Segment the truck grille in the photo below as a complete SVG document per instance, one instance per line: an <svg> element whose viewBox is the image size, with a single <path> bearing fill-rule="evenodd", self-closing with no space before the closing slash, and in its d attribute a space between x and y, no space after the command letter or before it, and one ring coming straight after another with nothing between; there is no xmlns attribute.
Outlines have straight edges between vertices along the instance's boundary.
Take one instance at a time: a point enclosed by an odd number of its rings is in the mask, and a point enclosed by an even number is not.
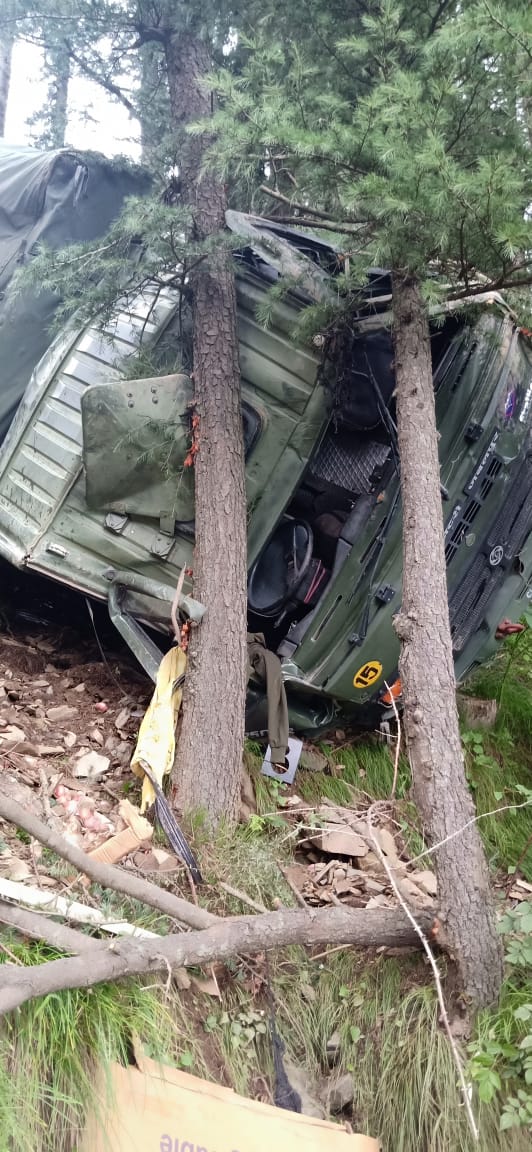
<svg viewBox="0 0 532 1152"><path fill-rule="evenodd" d="M501 583L504 574L501 570L491 568L487 557L480 553L472 563L449 604L453 650L456 654L461 652L470 636L480 624L489 600L497 585Z"/></svg>
<svg viewBox="0 0 532 1152"><path fill-rule="evenodd" d="M462 652L469 638L482 622L488 602L496 588L503 583L508 565L520 552L532 527L532 453L522 462L508 495L483 544L482 549L473 560L449 602L449 609L454 653Z"/></svg>
<svg viewBox="0 0 532 1152"><path fill-rule="evenodd" d="M532 454L527 456L513 484L512 489L495 522L488 535L488 545L490 549L502 543L505 545L505 553L510 558L517 554L522 546L532 519Z"/></svg>
<svg viewBox="0 0 532 1152"><path fill-rule="evenodd" d="M498 457L493 457L486 469L485 473L477 487L475 494L468 500L455 525L445 547L445 557L448 565L452 561L462 541L477 517L479 511L491 492L495 481L503 466L503 461Z"/></svg>

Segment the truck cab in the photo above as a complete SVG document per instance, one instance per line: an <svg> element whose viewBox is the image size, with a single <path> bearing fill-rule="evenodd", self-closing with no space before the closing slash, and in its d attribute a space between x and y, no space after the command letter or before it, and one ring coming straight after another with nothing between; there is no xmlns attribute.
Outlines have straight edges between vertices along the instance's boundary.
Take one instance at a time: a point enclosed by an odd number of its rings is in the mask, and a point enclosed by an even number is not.
<svg viewBox="0 0 532 1152"><path fill-rule="evenodd" d="M370 271L349 340L328 361L319 332L309 343L298 336L298 322L307 305L335 294L336 252L322 241L253 217L228 212L228 227L244 239L235 256L248 511L249 630L263 632L268 646L279 654L293 728L310 733L342 721L373 725L390 710L390 686L396 682L399 648L392 620L401 605L401 509L390 326L390 280L385 270ZM108 603L112 618L152 678L170 634L170 607L181 571L191 567L194 543L193 469L185 465L190 445L192 389L186 355L189 317L173 287L147 283L141 290L124 292L109 316L62 329L35 366L0 450L0 554L11 563L45 575ZM482 296L464 314L448 306L432 317L431 336L440 454L450 614L458 679L496 649L495 633L501 617L522 615L532 598L532 362L530 345L503 299ZM264 699L259 684L250 683L247 724L250 733L266 728ZM268 325L259 322L271 285L289 277L290 289L270 305ZM195 620L209 607L196 605L186 576L182 602ZM138 368L149 352L150 373L141 377Z"/></svg>

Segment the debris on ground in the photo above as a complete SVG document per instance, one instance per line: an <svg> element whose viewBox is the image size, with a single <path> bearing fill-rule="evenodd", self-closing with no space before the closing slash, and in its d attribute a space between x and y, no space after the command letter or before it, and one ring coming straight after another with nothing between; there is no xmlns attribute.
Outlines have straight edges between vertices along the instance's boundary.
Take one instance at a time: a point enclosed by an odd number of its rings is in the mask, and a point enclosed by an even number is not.
<svg viewBox="0 0 532 1152"><path fill-rule="evenodd" d="M93 858L109 864L116 864L127 856L145 846L151 841L154 831L153 827L128 800L124 798L119 805L119 816L125 823L126 827L121 831L116 833L98 847L92 850L89 855Z"/></svg>
<svg viewBox="0 0 532 1152"><path fill-rule="evenodd" d="M71 843L88 853L103 851L102 860L123 860L128 853L122 852L127 837L130 855L146 849L154 829L144 820L142 836L132 832L132 804L125 806L126 796L136 798L139 791L129 768L139 725L149 700L150 685L125 656L104 664L93 640L69 627L56 626L49 633L38 630L0 636L0 768L3 790ZM10 825L2 825L0 874L12 880L31 880L47 887L59 884L39 844L29 844Z"/></svg>
<svg viewBox="0 0 532 1152"><path fill-rule="evenodd" d="M493 699L481 699L461 693L458 696L458 705L460 713L463 719L468 726L474 729L489 729L493 728L497 720L498 708L497 701Z"/></svg>
<svg viewBox="0 0 532 1152"><path fill-rule="evenodd" d="M173 724L181 695L170 690L183 671L184 655L175 649L164 658L156 692L129 665L113 662L113 667L80 654L79 636L70 649L64 633L56 629L53 642L45 633L0 637L0 756L4 788L73 844L100 861L138 870L143 875L171 876L183 869L179 856L165 845L153 845L153 829L128 798L139 800L139 787L130 768L142 779L142 810L153 800L153 788L142 768L147 761L159 785L173 761ZM326 797L312 810L294 793L286 798L283 816L292 826L302 825L295 861L285 869L285 878L300 906L315 906L342 903L358 908L396 905L397 899L367 830L366 804L334 805ZM375 833L402 893L420 907L429 906L437 894L433 872L410 873L405 848L394 825L381 822ZM0 859L0 873L12 880L58 884L39 846L23 843L12 828L5 828L5 849ZM331 770L331 760L314 747L304 747L300 770L314 773ZM257 811L251 774L242 770L241 815L245 821ZM162 739L162 721L165 733L171 720L172 740Z"/></svg>
<svg viewBox="0 0 532 1152"><path fill-rule="evenodd" d="M339 1114L353 1103L354 1095L354 1079L352 1073L347 1072L342 1074L334 1079L328 1084L327 1101L328 1110L331 1114L335 1115Z"/></svg>
<svg viewBox="0 0 532 1152"><path fill-rule="evenodd" d="M329 760L323 753L311 746L306 746L303 750L300 757L300 767L306 771L321 773L327 772L329 765Z"/></svg>
<svg viewBox="0 0 532 1152"><path fill-rule="evenodd" d="M430 908L438 894L435 874L429 870L409 870L408 852L393 820L380 816L380 824L369 831L366 816L368 804L336 805L324 797L319 805L311 809L298 798L285 801L285 820L297 825L299 840L294 863L283 869L283 875L294 893L300 896L300 902L312 907L343 903L355 908L397 906L397 897L387 871L377 850L373 836L401 894L419 908Z"/></svg>

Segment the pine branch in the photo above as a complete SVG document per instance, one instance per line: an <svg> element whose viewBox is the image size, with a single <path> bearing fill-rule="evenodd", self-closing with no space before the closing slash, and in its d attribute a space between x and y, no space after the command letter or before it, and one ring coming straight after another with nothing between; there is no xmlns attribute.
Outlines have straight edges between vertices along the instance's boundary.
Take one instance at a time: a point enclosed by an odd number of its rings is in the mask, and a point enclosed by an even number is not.
<svg viewBox="0 0 532 1152"><path fill-rule="evenodd" d="M319 220L311 218L292 216L279 216L271 215L262 218L275 223L297 227L304 227L345 234L358 237L361 231L367 224L360 223L351 225L346 223L342 224L329 219Z"/></svg>
<svg viewBox="0 0 532 1152"><path fill-rule="evenodd" d="M138 118L138 110L121 89L109 78L92 66L81 56L76 52L69 41L65 39L64 43L71 59L77 66L87 77L95 82L121 103L125 107L132 117Z"/></svg>
<svg viewBox="0 0 532 1152"><path fill-rule="evenodd" d="M497 278L489 280L482 284L473 286L466 287L462 290L449 293L447 299L451 301L462 299L472 296L502 291L509 291L514 289L532 286L532 267L528 275L512 279L510 274L501 276Z"/></svg>
<svg viewBox="0 0 532 1152"><path fill-rule="evenodd" d="M433 35L437 29L440 20L447 10L454 2L454 0L442 0L438 6L434 15L431 20L429 27L428 34L429 37Z"/></svg>
<svg viewBox="0 0 532 1152"><path fill-rule="evenodd" d="M286 196L277 189L274 189L265 184L261 184L258 189L272 198L286 204L289 208L301 211L304 215L309 214L318 218L328 220L329 214L322 211L300 203Z"/></svg>
<svg viewBox="0 0 532 1152"><path fill-rule="evenodd" d="M499 27L510 39L514 41L532 62L532 52L526 41L516 34L514 30L503 22L490 7L488 0L481 0L485 9L493 23Z"/></svg>
<svg viewBox="0 0 532 1152"><path fill-rule="evenodd" d="M330 219L330 215L322 211L292 200L277 190L270 188L266 185L260 185L259 190L293 209L301 212L303 216L279 216L275 215L263 217L277 223L315 228L333 232L359 235L360 229L368 226L368 221L352 222L337 222Z"/></svg>

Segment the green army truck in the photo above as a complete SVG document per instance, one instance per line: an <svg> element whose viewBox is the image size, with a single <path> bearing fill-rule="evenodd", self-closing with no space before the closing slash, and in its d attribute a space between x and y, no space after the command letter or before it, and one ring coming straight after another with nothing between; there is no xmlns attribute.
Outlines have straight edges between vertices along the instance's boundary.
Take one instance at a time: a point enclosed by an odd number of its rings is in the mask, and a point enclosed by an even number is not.
<svg viewBox="0 0 532 1152"><path fill-rule="evenodd" d="M401 510L390 320L391 283L385 270L371 270L339 365L324 365L319 332L309 345L294 336L302 308L335 293L336 253L327 243L260 219L229 212L226 223L239 239L235 257L248 507L249 623L280 656L293 729L309 733L342 722L374 725L391 713L390 685L400 701L397 667L399 648L392 621L401 604ZM27 321L26 338L35 362L17 377L18 405L0 446L0 555L13 564L39 573L108 603L112 619L152 678L170 634L170 608L181 570L192 565L194 538L193 470L183 466L189 448L192 384L184 370L188 315L173 287L158 282L123 294L110 315L82 326L70 324L51 342L47 327ZM494 652L499 621L520 618L532 601L532 350L503 298L479 295L465 313L448 304L432 321L432 358L438 422L450 616L458 679ZM262 688L249 683L247 730L256 733L267 728ZM272 285L284 276L291 289L271 306L267 327L256 318ZM180 606L196 620L209 607L196 604L186 578ZM1 357L1 390L13 398L11 358ZM149 378L139 379L139 352L157 366ZM11 300L8 283L4 297L21 321L23 301ZM0 154L0 213L4 210L6 191ZM77 238L70 220L61 233L61 243Z"/></svg>

